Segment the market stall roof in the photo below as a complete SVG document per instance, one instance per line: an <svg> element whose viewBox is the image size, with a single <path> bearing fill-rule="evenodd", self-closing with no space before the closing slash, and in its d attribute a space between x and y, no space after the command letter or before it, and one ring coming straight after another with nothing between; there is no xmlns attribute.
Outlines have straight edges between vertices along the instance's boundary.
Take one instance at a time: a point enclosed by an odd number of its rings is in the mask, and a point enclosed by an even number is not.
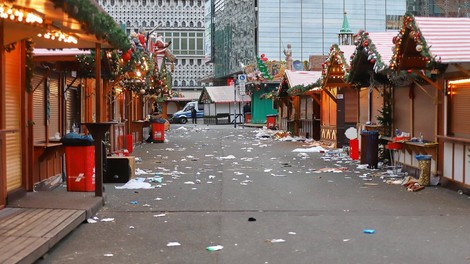
<svg viewBox="0 0 470 264"><path fill-rule="evenodd" d="M371 77L375 79L379 79L380 82L386 82L386 73L382 74L388 67L393 54L392 49L394 45L392 41L393 37L396 36L396 32L391 31L389 32L373 32L369 33L364 31L359 31L356 35L356 48L354 53L351 57L351 67L348 79L347 81L355 85L364 86L369 86Z"/></svg>
<svg viewBox="0 0 470 264"><path fill-rule="evenodd" d="M204 88L198 100L203 103L234 103L234 86L209 86ZM241 97L237 91L235 98L236 102L250 102L252 98L249 96L243 96L243 101Z"/></svg>
<svg viewBox="0 0 470 264"><path fill-rule="evenodd" d="M316 83L318 80L322 75L321 71L297 71L285 70L285 72L289 86L292 87L300 85L305 86L307 86Z"/></svg>
<svg viewBox="0 0 470 264"><path fill-rule="evenodd" d="M440 64L446 64L464 62L470 62L470 30L470 18L428 17L414 17L410 12L404 15L403 23L398 34L394 39L395 49L390 65L392 69L406 70L407 69L431 69Z"/></svg>
<svg viewBox="0 0 470 264"><path fill-rule="evenodd" d="M322 88L333 87L344 87L349 85L345 82L349 73L350 66L348 60L353 53L356 49L356 45L341 45L333 44L330 49L329 55L323 64L322 79Z"/></svg>
<svg viewBox="0 0 470 264"><path fill-rule="evenodd" d="M285 76L287 83L288 88L287 93L290 95L301 95L310 90L315 89L319 89L320 84L320 80L322 76L322 71L297 71L285 70Z"/></svg>
<svg viewBox="0 0 470 264"><path fill-rule="evenodd" d="M179 96L177 97L173 97L166 100L167 101L174 101L178 102L189 101L198 100L201 95L202 91L188 90L180 90L182 91L178 91Z"/></svg>
<svg viewBox="0 0 470 264"><path fill-rule="evenodd" d="M105 11L97 4L95 0L84 0L72 2L68 1L50 0L17 0L0 3L0 7L6 12L1 13L4 24L4 40L3 45L8 45L20 40L32 38L36 48L95 48L97 43L101 44L103 48L125 48L130 46L129 42L125 33ZM61 33L63 37L75 37L76 43L56 40ZM35 23L25 23L26 19L22 18L29 14L36 18ZM12 15L8 16L7 10L14 14L22 14L17 16ZM50 37L46 38L47 33L51 33Z"/></svg>

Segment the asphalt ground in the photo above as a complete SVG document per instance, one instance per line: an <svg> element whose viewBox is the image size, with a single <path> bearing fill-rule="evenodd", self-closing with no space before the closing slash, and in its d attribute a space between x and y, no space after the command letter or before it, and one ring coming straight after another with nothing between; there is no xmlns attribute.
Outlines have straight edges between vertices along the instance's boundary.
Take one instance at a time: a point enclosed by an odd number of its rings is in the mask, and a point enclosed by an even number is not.
<svg viewBox="0 0 470 264"><path fill-rule="evenodd" d="M97 215L97 223L84 223L62 241L46 256L36 263L199 263L203 264L214 263L234 264L243 263L277 264L332 263L470 263L470 199L465 195L440 187L428 187L418 192L408 192L402 185L388 185L377 175L381 172L358 168L358 163L334 154L328 161L323 153L298 154L294 149L311 147L310 143L277 141L269 138L260 139L255 137L257 129L228 126L187 125L174 125L165 134L168 143L144 143L134 148L134 155L142 160L135 167L152 173L136 177L162 177L162 182L152 181L153 189L115 189L124 184L105 184L106 204ZM318 172L319 168L349 168L340 172ZM207 246L224 246L220 251L207 251ZM178 242L180 246L169 246L171 242ZM374 230L373 234L364 233L366 229ZM101 222L107 218L115 218L109 222Z"/></svg>

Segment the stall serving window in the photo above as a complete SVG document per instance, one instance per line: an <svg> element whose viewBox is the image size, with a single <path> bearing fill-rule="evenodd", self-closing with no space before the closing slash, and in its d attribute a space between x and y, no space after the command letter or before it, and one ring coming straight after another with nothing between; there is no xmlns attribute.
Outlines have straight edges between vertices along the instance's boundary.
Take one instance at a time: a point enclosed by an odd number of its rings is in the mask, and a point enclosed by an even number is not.
<svg viewBox="0 0 470 264"><path fill-rule="evenodd" d="M447 127L447 135L452 136L466 138L470 138L470 119L466 118L470 112L470 79L450 81L449 80L446 91Z"/></svg>

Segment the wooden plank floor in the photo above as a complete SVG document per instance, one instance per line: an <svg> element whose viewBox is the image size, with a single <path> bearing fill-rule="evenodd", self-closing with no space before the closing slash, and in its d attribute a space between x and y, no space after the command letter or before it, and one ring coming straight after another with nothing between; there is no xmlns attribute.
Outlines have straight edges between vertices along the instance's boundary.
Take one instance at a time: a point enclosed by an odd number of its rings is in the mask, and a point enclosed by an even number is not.
<svg viewBox="0 0 470 264"><path fill-rule="evenodd" d="M54 209L39 209L17 208L5 208L0 211L0 263L32 263L42 256L54 246L59 241L84 221L86 220L86 210Z"/></svg>

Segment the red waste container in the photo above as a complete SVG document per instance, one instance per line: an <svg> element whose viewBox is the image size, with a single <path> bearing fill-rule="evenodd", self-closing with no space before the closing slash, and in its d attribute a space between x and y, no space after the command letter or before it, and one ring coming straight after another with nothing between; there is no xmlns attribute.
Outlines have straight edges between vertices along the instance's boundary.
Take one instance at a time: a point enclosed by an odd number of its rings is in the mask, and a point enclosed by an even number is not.
<svg viewBox="0 0 470 264"><path fill-rule="evenodd" d="M95 191L95 146L65 146L66 171L67 179L67 191L73 191L84 192Z"/></svg>
<svg viewBox="0 0 470 264"><path fill-rule="evenodd" d="M359 141L356 137L356 139L350 139L350 158L353 160L358 160L359 158Z"/></svg>
<svg viewBox="0 0 470 264"><path fill-rule="evenodd" d="M246 114L245 112L245 123L251 123L252 115L251 117L251 112L247 112Z"/></svg>
<svg viewBox="0 0 470 264"><path fill-rule="evenodd" d="M128 153L131 154L133 151L133 138L132 134L128 134L127 136L126 134L126 140Z"/></svg>
<svg viewBox="0 0 470 264"><path fill-rule="evenodd" d="M156 122L151 124L152 134L152 140L155 142L163 143L164 142L164 138L165 124L160 122Z"/></svg>
<svg viewBox="0 0 470 264"><path fill-rule="evenodd" d="M276 119L277 115L268 115L266 116L267 122L267 127L268 129L272 129L276 127Z"/></svg>

